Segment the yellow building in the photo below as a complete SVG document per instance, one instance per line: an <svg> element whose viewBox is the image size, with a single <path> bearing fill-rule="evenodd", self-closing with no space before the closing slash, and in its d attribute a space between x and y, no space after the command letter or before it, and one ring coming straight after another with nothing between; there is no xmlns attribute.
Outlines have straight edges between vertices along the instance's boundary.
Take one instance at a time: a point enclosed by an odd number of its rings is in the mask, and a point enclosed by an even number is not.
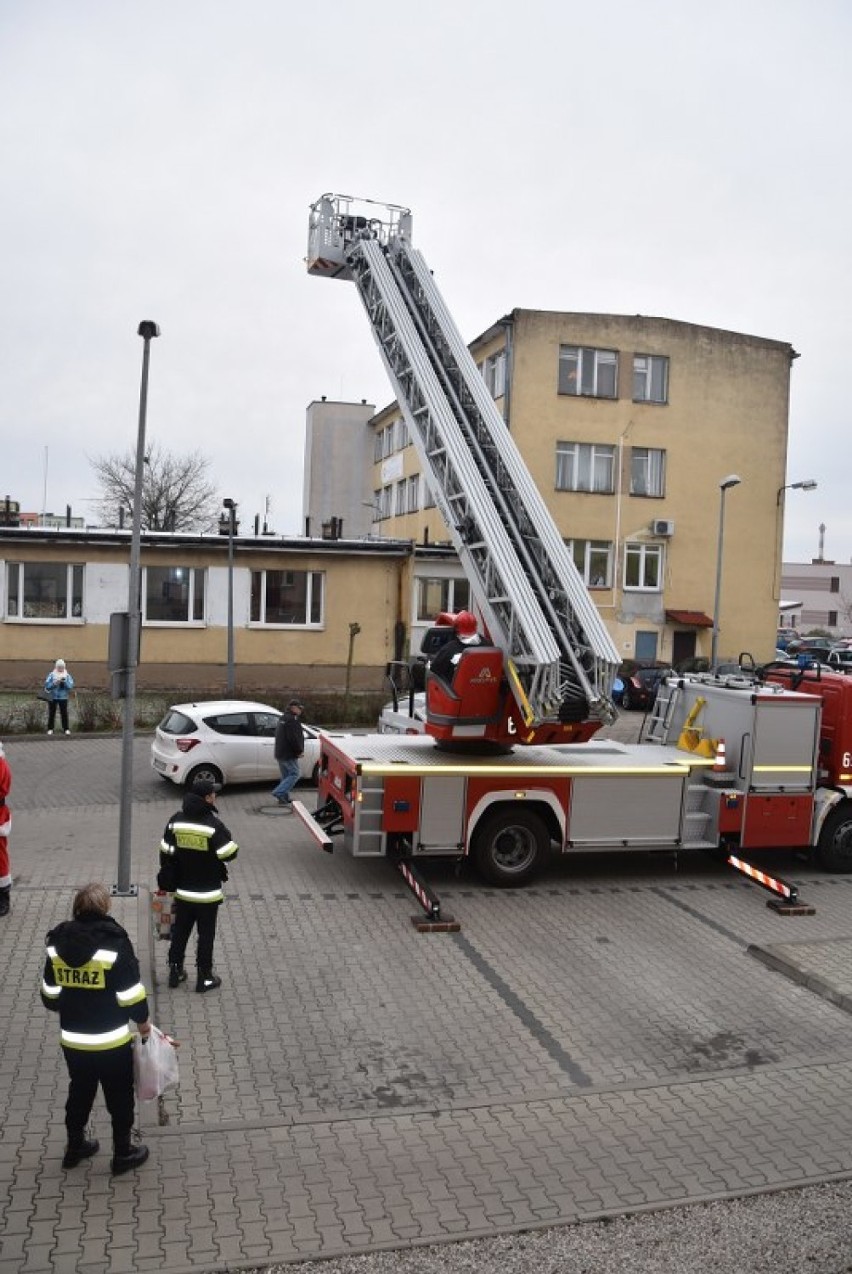
<svg viewBox="0 0 852 1274"><path fill-rule="evenodd" d="M779 493L785 481L791 363L797 356L789 343L658 318L546 312L516 309L470 344L472 354L623 656L679 662L695 654L709 656L715 602L722 480L734 474L742 481L726 491L717 654L728 659L745 650L764 660L774 651L782 526ZM450 538L433 506L399 406L394 403L374 415L373 504L383 533L430 544ZM430 606L437 598L452 608L454 585L442 586L441 579L457 578L455 602L464 604L467 593L458 571L445 564L439 573L418 560L410 619L414 641L428 621Z"/></svg>
<svg viewBox="0 0 852 1274"><path fill-rule="evenodd" d="M412 544L384 539L341 540L262 536L235 538L232 583L235 682L240 691L342 691L352 648L351 690L380 691L386 663L400 652L399 624L406 605ZM28 528L0 528L0 579L2 583L0 686L7 689L39 687L58 656L65 659L80 688L109 690L108 647L110 616L128 609L130 533L125 531ZM227 669L228 536L157 532L143 533L141 551L142 635L137 683L141 689L170 689L188 695L225 689Z"/></svg>

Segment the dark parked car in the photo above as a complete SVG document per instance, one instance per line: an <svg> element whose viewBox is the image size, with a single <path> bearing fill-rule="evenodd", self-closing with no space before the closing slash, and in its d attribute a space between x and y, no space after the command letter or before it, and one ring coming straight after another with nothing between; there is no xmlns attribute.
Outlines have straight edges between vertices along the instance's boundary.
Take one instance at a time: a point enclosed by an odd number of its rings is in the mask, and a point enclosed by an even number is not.
<svg viewBox="0 0 852 1274"><path fill-rule="evenodd" d="M627 710L646 709L652 706L656 697L660 682L669 669L668 665L650 662L646 664L636 661L627 661L619 668L613 687L613 700Z"/></svg>
<svg viewBox="0 0 852 1274"><path fill-rule="evenodd" d="M787 657L799 660L807 658L811 661L821 663L827 663L833 643L824 637L807 637L796 639L787 643L786 652Z"/></svg>

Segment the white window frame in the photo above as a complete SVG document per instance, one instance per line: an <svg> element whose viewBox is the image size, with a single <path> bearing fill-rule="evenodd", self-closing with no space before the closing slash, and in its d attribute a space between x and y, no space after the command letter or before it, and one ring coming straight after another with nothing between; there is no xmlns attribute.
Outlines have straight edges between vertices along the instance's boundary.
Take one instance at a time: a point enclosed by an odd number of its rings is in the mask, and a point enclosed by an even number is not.
<svg viewBox="0 0 852 1274"><path fill-rule="evenodd" d="M618 399L618 351L606 349L568 345L559 345L558 393L565 395L595 397ZM606 384L611 376L612 380L611 392Z"/></svg>
<svg viewBox="0 0 852 1274"><path fill-rule="evenodd" d="M605 494L614 494L615 446L610 444L584 443L558 441L556 445L556 466L555 489L559 491Z"/></svg>
<svg viewBox="0 0 852 1274"><path fill-rule="evenodd" d="M410 475L407 481L407 513L415 513L419 511L420 475Z"/></svg>
<svg viewBox="0 0 852 1274"><path fill-rule="evenodd" d="M444 612L455 613L460 610L469 608L471 602L469 582L465 579L454 577L432 576L418 576L416 582L416 623L434 623L438 613ZM438 594L437 604L434 608L428 604L428 596L429 592Z"/></svg>
<svg viewBox="0 0 852 1274"><path fill-rule="evenodd" d="M201 628L206 626L206 611L208 591L206 569L192 566L172 565L161 565L153 566L147 565L142 568L141 592L142 620L143 625L150 628L189 627ZM187 615L186 619L150 619L147 614L148 604L148 570L186 571L188 579L188 584L186 605ZM194 619L196 586L200 578L202 593L202 615L200 619Z"/></svg>
<svg viewBox="0 0 852 1274"><path fill-rule="evenodd" d="M486 357L482 367L482 373L487 388L494 399L504 396L506 389L506 351L504 349Z"/></svg>
<svg viewBox="0 0 852 1274"><path fill-rule="evenodd" d="M613 545L611 541L601 541L577 539L571 540L565 541L574 562L587 588L611 588L612 582Z"/></svg>
<svg viewBox="0 0 852 1274"><path fill-rule="evenodd" d="M666 454L665 449L637 447L632 447L631 455L630 495L641 497L661 497L665 496Z"/></svg>
<svg viewBox="0 0 852 1274"><path fill-rule="evenodd" d="M395 429L393 424L382 431L382 459L386 459L393 453L394 447L394 441Z"/></svg>
<svg viewBox="0 0 852 1274"><path fill-rule="evenodd" d="M387 485L382 488L378 494L379 508L379 520L387 519L392 515L393 499L393 485Z"/></svg>
<svg viewBox="0 0 852 1274"><path fill-rule="evenodd" d="M305 601L305 618L297 621L289 622L267 621L267 577L272 571L263 569L251 571L250 593L252 610L254 602L254 578L260 576L259 611L259 618L249 618L249 628L316 630L324 628L325 596L325 572L321 571L281 570L277 569L273 572L289 577L293 583L297 574L306 576ZM311 619L314 609L318 589L318 617Z"/></svg>
<svg viewBox="0 0 852 1274"><path fill-rule="evenodd" d="M623 587L624 591L637 592L661 592L663 587L664 549L662 545L636 541L626 543L624 554ZM637 569L638 583L628 583L629 568L635 563ZM656 573L656 580L648 579Z"/></svg>
<svg viewBox="0 0 852 1274"><path fill-rule="evenodd" d="M77 562L31 561L31 562L7 562L4 599L5 621L14 623L79 625L85 622L85 564ZM27 608L25 588L27 569L42 566L65 571L65 593L64 600L66 615L43 615L19 613ZM10 594L14 588L16 592L17 612L10 611ZM75 572L79 583L79 590L75 586ZM79 596L79 604L75 603L75 596ZM80 612L75 614L75 608Z"/></svg>
<svg viewBox="0 0 852 1274"><path fill-rule="evenodd" d="M383 439L384 430L376 430L374 436L374 445L373 460L375 464L379 464L383 457L383 448L384 444Z"/></svg>
<svg viewBox="0 0 852 1274"><path fill-rule="evenodd" d="M668 403L669 358L666 356L635 353L633 357L633 401L664 405Z"/></svg>

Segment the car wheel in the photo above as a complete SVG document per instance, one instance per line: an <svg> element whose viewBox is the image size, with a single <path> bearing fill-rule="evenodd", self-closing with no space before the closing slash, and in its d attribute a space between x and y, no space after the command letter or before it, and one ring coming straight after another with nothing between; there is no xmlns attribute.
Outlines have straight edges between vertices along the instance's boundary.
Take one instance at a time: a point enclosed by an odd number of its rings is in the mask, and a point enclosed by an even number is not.
<svg viewBox="0 0 852 1274"><path fill-rule="evenodd" d="M474 858L477 869L487 881L500 887L515 887L525 884L533 875L538 862L548 850L551 841L543 819L533 811L503 807L484 817L476 831L474 839Z"/></svg>
<svg viewBox="0 0 852 1274"><path fill-rule="evenodd" d="M852 802L844 801L828 815L819 838L817 853L818 862L823 869L835 873L852 873Z"/></svg>
<svg viewBox="0 0 852 1274"><path fill-rule="evenodd" d="M320 769L319 762L316 762L313 768L310 781L312 786L317 787L319 782Z"/></svg>
<svg viewBox="0 0 852 1274"><path fill-rule="evenodd" d="M220 770L214 765L207 763L196 766L189 771L185 779L185 787L190 788L196 780L202 780L222 785L223 781L223 776Z"/></svg>

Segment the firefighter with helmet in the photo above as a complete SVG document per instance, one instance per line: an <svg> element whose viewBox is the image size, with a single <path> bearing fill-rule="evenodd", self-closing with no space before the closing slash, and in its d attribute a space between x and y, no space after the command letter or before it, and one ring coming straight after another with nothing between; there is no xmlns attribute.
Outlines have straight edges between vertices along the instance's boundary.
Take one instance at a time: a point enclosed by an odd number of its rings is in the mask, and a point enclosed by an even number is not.
<svg viewBox="0 0 852 1274"><path fill-rule="evenodd" d="M453 636L447 640L430 662L430 671L448 683L451 683L461 657L465 650L473 646L479 646L487 644L478 631L477 620L471 612L464 610L456 613L452 620Z"/></svg>

